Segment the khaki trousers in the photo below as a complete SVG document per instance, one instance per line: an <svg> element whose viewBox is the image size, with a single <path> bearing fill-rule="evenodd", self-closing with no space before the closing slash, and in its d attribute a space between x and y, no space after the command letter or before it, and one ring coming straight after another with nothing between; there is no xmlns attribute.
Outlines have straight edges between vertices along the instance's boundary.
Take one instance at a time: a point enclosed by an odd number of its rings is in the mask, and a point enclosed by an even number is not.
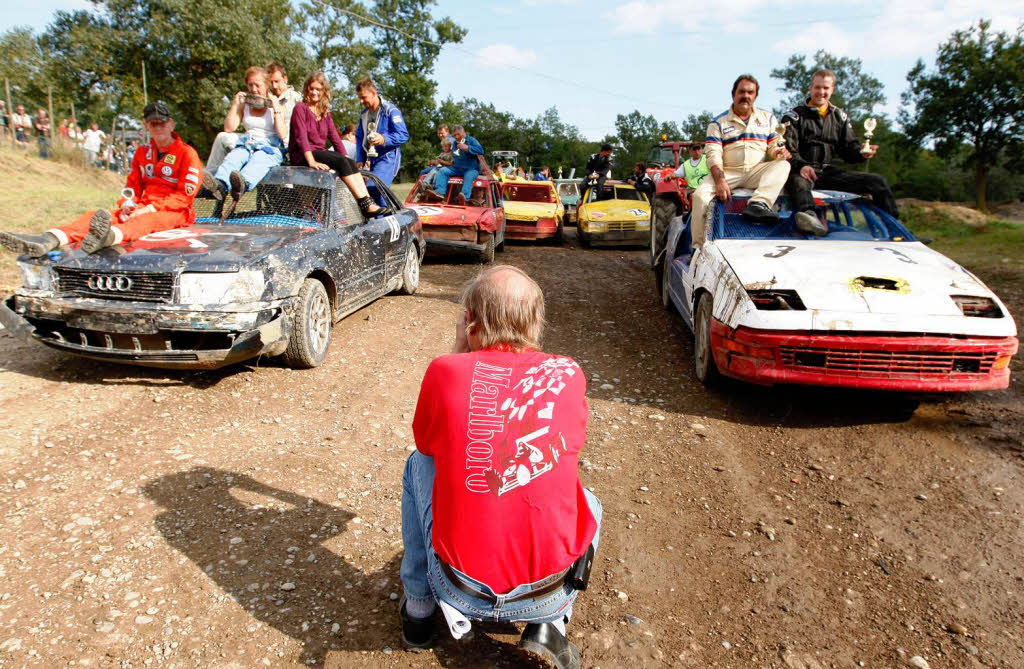
<svg viewBox="0 0 1024 669"><path fill-rule="evenodd" d="M770 208L774 206L776 200L787 180L791 164L785 160L774 160L757 164L747 171L726 168L723 173L730 189L746 188L755 190L750 201L760 201ZM693 246L701 246L705 240L705 226L710 204L715 196L715 186L714 179L709 177L704 179L694 192L692 201L691 231Z"/></svg>

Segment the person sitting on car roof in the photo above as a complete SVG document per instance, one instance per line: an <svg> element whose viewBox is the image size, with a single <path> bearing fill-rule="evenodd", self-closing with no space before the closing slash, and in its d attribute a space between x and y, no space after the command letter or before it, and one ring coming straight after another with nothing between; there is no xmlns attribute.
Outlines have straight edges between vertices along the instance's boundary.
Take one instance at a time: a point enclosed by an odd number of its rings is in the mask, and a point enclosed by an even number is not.
<svg viewBox="0 0 1024 669"><path fill-rule="evenodd" d="M611 153L612 155L612 147L608 144L604 144L598 153L591 154L586 167L585 176L580 185L581 197L584 192L588 183L592 178L596 180L596 185L599 193L612 168Z"/></svg>
<svg viewBox="0 0 1024 669"><path fill-rule="evenodd" d="M378 206L369 195L364 180L354 160L345 154L345 149L330 112L330 87L325 75L320 71L310 74L303 86L303 100L296 105L292 115L288 152L291 165L306 165L317 170L333 170L343 181L355 199L363 216L369 218L393 213L390 208ZM329 140L334 150L326 151L326 145Z"/></svg>
<svg viewBox="0 0 1024 669"><path fill-rule="evenodd" d="M893 216L898 215L895 198L886 178L877 174L840 170L831 164L837 157L850 164L861 163L875 155L878 145L871 145L863 152L847 113L829 103L835 88L835 74L829 70L823 69L813 73L807 104L796 107L785 114L783 121L790 127L785 136L793 155L787 189L791 197L796 219L819 234L827 234L827 229L814 213L812 188L869 193L877 206Z"/></svg>
<svg viewBox="0 0 1024 669"><path fill-rule="evenodd" d="M480 165L478 157L484 154L484 147L474 138L467 135L465 129L461 126L455 126L452 130L452 136L456 143L453 152L454 163L450 166L441 168L435 178L434 192L444 199L447 192L447 186L449 179L453 176L461 176L463 180L463 186L456 200L457 205L465 205L471 196L474 181L480 173Z"/></svg>
<svg viewBox="0 0 1024 669"><path fill-rule="evenodd" d="M715 117L707 128L706 148L707 160L712 180L705 179L693 194L691 229L693 244L698 247L704 243L704 218L714 196L724 203L731 198L731 189L737 187L755 189L742 215L759 223L775 223L779 217L772 209L789 173L789 151L779 144L780 138L775 129L777 121L773 113L754 107L760 85L752 75L744 74L735 79L732 90L733 102L729 109ZM766 154L773 158L765 162Z"/></svg>
<svg viewBox="0 0 1024 669"><path fill-rule="evenodd" d="M81 242L80 248L87 253L93 253L102 248L136 240L150 233L193 225L195 218L193 201L199 187L202 164L194 148L184 142L174 131L175 126L166 102L158 101L146 105L143 114L145 128L151 137L150 146L135 151L125 190L131 190L132 196L119 199L117 209L86 212L70 224L53 228L40 235L34 235L0 232L0 244L13 252L41 256L61 246Z"/></svg>

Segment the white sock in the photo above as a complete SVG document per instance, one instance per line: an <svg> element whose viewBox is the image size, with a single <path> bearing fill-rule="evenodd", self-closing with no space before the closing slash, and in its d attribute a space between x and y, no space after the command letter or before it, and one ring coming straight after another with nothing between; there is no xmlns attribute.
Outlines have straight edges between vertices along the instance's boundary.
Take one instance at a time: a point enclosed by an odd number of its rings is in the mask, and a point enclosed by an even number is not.
<svg viewBox="0 0 1024 669"><path fill-rule="evenodd" d="M64 231L57 228L54 228L47 231L58 239L60 246L69 245L69 239Z"/></svg>
<svg viewBox="0 0 1024 669"><path fill-rule="evenodd" d="M428 618L434 613L436 606L433 600L425 602L409 600L407 599L405 603L407 615L411 617L419 619Z"/></svg>

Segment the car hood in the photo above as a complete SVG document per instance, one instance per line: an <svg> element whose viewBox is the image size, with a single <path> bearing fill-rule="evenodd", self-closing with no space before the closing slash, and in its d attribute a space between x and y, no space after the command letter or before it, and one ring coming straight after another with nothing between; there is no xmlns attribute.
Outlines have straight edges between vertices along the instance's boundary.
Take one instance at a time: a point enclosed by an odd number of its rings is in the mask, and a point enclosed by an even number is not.
<svg viewBox="0 0 1024 669"><path fill-rule="evenodd" d="M795 290L808 310L881 314L962 316L950 295L995 296L984 284L953 261L917 242L882 242L803 240L716 240L715 244L746 290L769 289Z"/></svg>
<svg viewBox="0 0 1024 669"><path fill-rule="evenodd" d="M633 220L640 218L648 218L650 214L650 207L646 201L614 200L607 200L603 201L593 202L580 205L580 209L591 215L598 211L609 218Z"/></svg>
<svg viewBox="0 0 1024 669"><path fill-rule="evenodd" d="M416 212L422 224L427 225L452 225L465 226L474 225L488 209L484 207L431 204L407 204L407 206Z"/></svg>
<svg viewBox="0 0 1024 669"><path fill-rule="evenodd" d="M77 249L68 249L53 257L55 266L109 271L202 272L231 272L298 240L323 232L321 228L254 226L242 225L197 224L190 227L154 233L120 247L112 247L93 254L87 254Z"/></svg>
<svg viewBox="0 0 1024 669"><path fill-rule="evenodd" d="M518 219L527 219L550 218L557 216L558 207L558 203L545 203L523 202L511 201L506 199L503 204L505 211L507 217L512 217Z"/></svg>

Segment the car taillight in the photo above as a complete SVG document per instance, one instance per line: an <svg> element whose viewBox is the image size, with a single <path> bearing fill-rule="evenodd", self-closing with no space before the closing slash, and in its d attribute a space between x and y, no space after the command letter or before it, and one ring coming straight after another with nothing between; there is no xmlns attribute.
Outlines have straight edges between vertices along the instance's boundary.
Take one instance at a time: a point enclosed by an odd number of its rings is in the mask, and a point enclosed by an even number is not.
<svg viewBox="0 0 1024 669"><path fill-rule="evenodd" d="M806 310L806 307L795 290L780 290L765 289L761 290L748 290L747 294L754 303L755 307L759 310Z"/></svg>
<svg viewBox="0 0 1024 669"><path fill-rule="evenodd" d="M952 295L951 298L965 316L969 317L992 318L1002 318L1003 314L1001 310L994 300L987 297L956 295Z"/></svg>

